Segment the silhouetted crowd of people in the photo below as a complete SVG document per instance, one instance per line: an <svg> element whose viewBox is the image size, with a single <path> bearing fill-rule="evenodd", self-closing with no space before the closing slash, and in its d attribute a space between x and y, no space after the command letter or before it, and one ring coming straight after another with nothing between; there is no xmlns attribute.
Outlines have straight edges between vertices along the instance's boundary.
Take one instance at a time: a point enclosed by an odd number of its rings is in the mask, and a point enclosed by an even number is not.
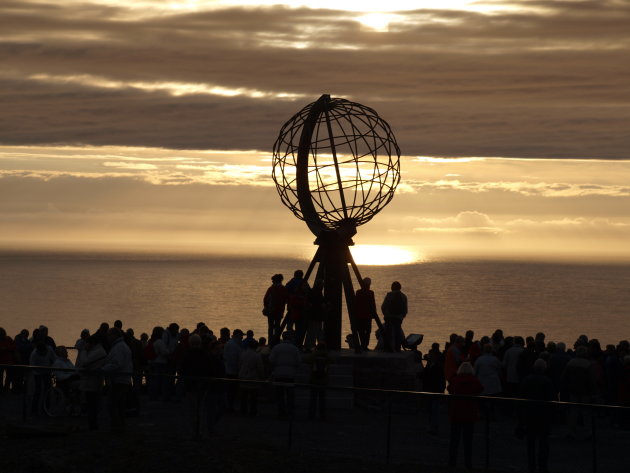
<svg viewBox="0 0 630 473"><path fill-rule="evenodd" d="M478 395L526 399L534 401L565 401L577 403L630 406L630 344L626 339L615 345L610 344L603 348L598 341L581 334L570 349L562 342L546 341L545 333L539 332L534 337L504 336L502 330L496 330L493 334L476 340L473 331L467 331L464 337L453 333L442 352L438 343L433 343L425 357L421 377L423 391L441 393L446 389L451 394L474 396ZM549 453L549 436L552 424L558 419L558 412L551 409L549 404L529 403L518 412L517 435L527 438L529 472L546 472ZM449 403L451 434L449 464L455 467L459 442L463 438L464 452L464 463L467 469L472 469L472 437L475 423L480 419L479 404L473 400L454 400ZM568 436L570 440L590 439L590 421L588 411L572 408L562 412L561 421L568 426ZM437 403L430 401L427 406L431 434L437 432ZM630 419L620 416L616 421L625 427L630 426ZM511 413L512 407L502 409ZM494 415L489 409L485 415Z"/></svg>
<svg viewBox="0 0 630 473"><path fill-rule="evenodd" d="M328 379L328 367L332 360L323 341L318 342L306 357L296 346L294 330L284 330L280 341L273 346L268 345L265 337L254 338L254 332L222 328L217 336L202 322L191 331L173 322L167 327L154 326L150 336L144 332L137 339L133 328L123 329L122 321L117 320L112 327L104 323L93 333L84 328L74 346L77 351L76 364L69 360L67 348L56 344L45 325L35 329L31 337L26 329L12 339L0 327L0 376L3 390L19 392L29 389L32 395L31 416L43 415L44 397L53 384L77 403L78 411L85 414L90 430L98 429L99 413L105 397L113 432L123 430L126 417L139 413L141 395L149 401L183 402L187 404L195 434L199 436L198 412L205 412L206 429L211 434L216 423L223 414L237 411L250 416L257 416L258 395L264 381L273 379L279 418L292 416L294 405L293 383L303 361L311 367L310 378L312 385L309 416L325 418L326 386ZM31 365L28 370L8 365ZM234 380L239 382L221 382L210 378Z"/></svg>

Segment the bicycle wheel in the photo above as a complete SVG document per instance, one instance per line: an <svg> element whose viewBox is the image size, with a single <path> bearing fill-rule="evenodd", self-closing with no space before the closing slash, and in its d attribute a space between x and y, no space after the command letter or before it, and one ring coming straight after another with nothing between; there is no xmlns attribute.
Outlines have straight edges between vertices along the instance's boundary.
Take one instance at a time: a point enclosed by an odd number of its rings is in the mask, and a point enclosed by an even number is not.
<svg viewBox="0 0 630 473"><path fill-rule="evenodd" d="M44 410L46 414L52 417L65 416L69 414L69 404L63 391L54 385L46 393L44 400Z"/></svg>

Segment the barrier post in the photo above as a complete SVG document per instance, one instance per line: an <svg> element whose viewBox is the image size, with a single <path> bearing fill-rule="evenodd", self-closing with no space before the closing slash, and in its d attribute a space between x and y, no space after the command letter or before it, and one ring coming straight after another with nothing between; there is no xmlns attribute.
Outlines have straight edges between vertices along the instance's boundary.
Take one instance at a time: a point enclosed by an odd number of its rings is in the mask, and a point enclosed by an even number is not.
<svg viewBox="0 0 630 473"><path fill-rule="evenodd" d="M485 471L488 472L490 465L490 421L491 407L487 401L484 402L485 408L485 438L486 442L485 449Z"/></svg>
<svg viewBox="0 0 630 473"><path fill-rule="evenodd" d="M591 414L592 423L591 427L592 431L591 433L592 441L592 468L593 473L597 473L597 449L596 426L596 410L593 408L591 408Z"/></svg>
<svg viewBox="0 0 630 473"><path fill-rule="evenodd" d="M294 407L294 403L287 400L288 414L289 425L288 432L288 441L287 450L290 451L292 447L293 433L293 422L294 414L293 416ZM296 395L295 394L295 390L294 392L290 395ZM296 389L296 386L290 389Z"/></svg>
<svg viewBox="0 0 630 473"><path fill-rule="evenodd" d="M28 374L26 370L22 368L16 368L22 370L22 381L23 385L21 387L23 391L22 398L22 422L26 424L27 418L28 400L28 385L29 381L27 377Z"/></svg>
<svg viewBox="0 0 630 473"><path fill-rule="evenodd" d="M201 436L200 428L201 420L200 418L201 414L201 406L202 402L201 401L203 396L201 392L197 392L195 396L196 409L195 432L194 438L198 440Z"/></svg>
<svg viewBox="0 0 630 473"><path fill-rule="evenodd" d="M392 397L391 393L388 393L387 398L388 405L387 412L388 414L387 425L386 452L386 464L390 464L391 442L391 434L392 412Z"/></svg>

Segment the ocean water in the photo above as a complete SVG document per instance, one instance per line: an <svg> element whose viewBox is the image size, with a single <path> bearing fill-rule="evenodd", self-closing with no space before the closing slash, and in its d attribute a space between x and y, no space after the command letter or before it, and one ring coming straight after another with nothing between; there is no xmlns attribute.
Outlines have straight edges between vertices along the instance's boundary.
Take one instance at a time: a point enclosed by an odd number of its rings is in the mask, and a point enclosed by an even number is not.
<svg viewBox="0 0 630 473"><path fill-rule="evenodd" d="M84 327L93 331L104 321L122 320L125 328L133 327L137 334L150 331L153 326L177 322L182 327L193 328L201 320L217 333L221 327L253 329L257 336L266 335L266 320L261 313L263 296L273 273L282 272L287 282L295 269L306 269L310 261L269 258L191 257L156 255L69 254L46 254L0 253L0 324L12 336L24 328L30 331L41 324L47 325L58 344L73 344ZM409 299L410 311L402 326L406 333L422 333L426 337L421 349L433 342L444 342L452 332L461 333L472 328L478 336L489 335L497 328L503 329L506 335L533 335L539 331L546 332L548 340L563 341L572 344L582 332L604 344L630 338L630 265L611 265L476 261L435 261L394 266L360 266L361 275L371 277L379 306L392 281L399 280ZM344 333L349 332L349 323L344 315Z"/></svg>

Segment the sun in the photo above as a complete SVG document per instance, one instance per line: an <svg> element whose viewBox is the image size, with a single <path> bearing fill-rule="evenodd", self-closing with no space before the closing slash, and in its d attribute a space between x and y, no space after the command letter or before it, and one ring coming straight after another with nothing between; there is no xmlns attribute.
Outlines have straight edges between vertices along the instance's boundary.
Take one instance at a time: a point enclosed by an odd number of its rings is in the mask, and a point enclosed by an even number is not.
<svg viewBox="0 0 630 473"><path fill-rule="evenodd" d="M360 16L356 18L358 22L367 27L375 31L382 32L388 31L390 22L394 19L396 15L391 14L387 13L377 13L375 12Z"/></svg>
<svg viewBox="0 0 630 473"><path fill-rule="evenodd" d="M353 258L357 264L366 265L394 265L414 263L420 260L418 254L411 250L402 247L383 245L357 245L350 248Z"/></svg>

